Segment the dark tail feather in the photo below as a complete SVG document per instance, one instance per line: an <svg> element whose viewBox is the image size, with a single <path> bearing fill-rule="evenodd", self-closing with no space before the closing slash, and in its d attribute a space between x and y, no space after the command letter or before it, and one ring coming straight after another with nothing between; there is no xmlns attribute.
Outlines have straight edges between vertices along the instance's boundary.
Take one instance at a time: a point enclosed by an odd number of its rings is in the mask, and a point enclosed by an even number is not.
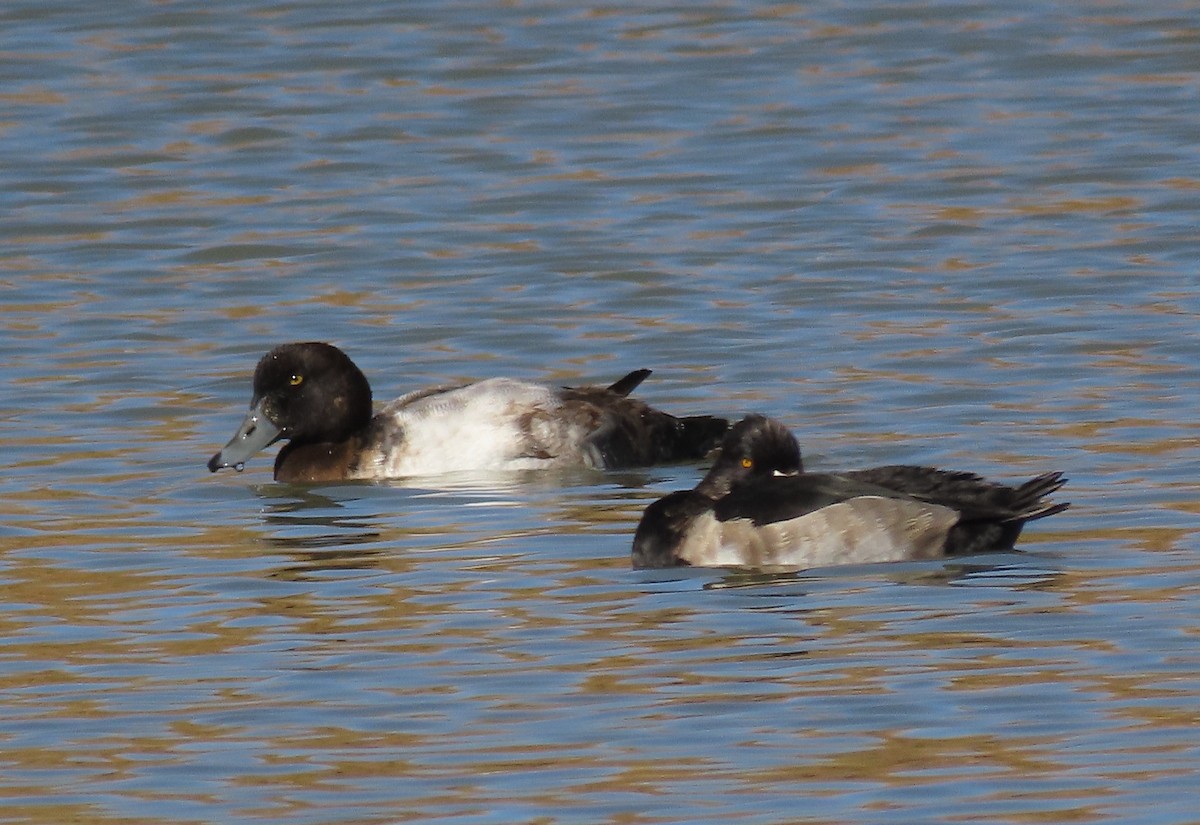
<svg viewBox="0 0 1200 825"><path fill-rule="evenodd" d="M626 397L636 389L653 371L649 369L638 369L629 373L608 387L607 390L620 396Z"/></svg>
<svg viewBox="0 0 1200 825"><path fill-rule="evenodd" d="M1023 522L1043 518L1064 511L1070 506L1069 502L1054 503L1045 500L1045 497L1060 489L1067 481L1061 472L1053 472L1040 475L1017 487L1011 506L1014 514L1007 520Z"/></svg>
<svg viewBox="0 0 1200 825"><path fill-rule="evenodd" d="M999 518L996 513L977 513L962 520L952 528L946 542L946 552L953 555L1009 549L1014 546L1026 522L1046 517L1066 510L1070 504L1066 502L1054 503L1044 498L1063 486L1067 482L1060 472L1052 472L1038 476L1011 490L1012 495L1002 506L1007 513Z"/></svg>

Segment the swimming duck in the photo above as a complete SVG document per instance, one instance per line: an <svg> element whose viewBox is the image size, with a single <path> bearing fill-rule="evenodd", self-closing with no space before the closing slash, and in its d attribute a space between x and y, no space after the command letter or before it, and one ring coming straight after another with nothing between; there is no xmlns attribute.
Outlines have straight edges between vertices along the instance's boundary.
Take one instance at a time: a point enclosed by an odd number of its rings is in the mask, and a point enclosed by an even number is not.
<svg viewBox="0 0 1200 825"><path fill-rule="evenodd" d="M724 437L716 463L693 490L674 492L648 506L634 537L632 560L635 567L703 566L772 567L803 567L935 558L951 555L1011 549L1025 522L1059 513L1070 505L1044 499L1066 483L1060 472L1045 473L1015 487L994 483L974 474L917 466L889 466L837 473L804 473L799 446L791 432L778 421L754 414L735 424Z"/></svg>
<svg viewBox="0 0 1200 825"><path fill-rule="evenodd" d="M278 440L289 440L276 457L273 477L285 483L388 478L462 471L531 469L572 466L614 468L702 458L719 443L729 421L712 416L674 417L628 396L652 371L636 369L609 387L556 388L507 378L494 378L463 385L428 388L404 395L373 414L371 389L365 376L343 351L324 342L282 344L264 355L255 369L250 411L230 442L207 462L210 471L241 466L251 456Z"/></svg>

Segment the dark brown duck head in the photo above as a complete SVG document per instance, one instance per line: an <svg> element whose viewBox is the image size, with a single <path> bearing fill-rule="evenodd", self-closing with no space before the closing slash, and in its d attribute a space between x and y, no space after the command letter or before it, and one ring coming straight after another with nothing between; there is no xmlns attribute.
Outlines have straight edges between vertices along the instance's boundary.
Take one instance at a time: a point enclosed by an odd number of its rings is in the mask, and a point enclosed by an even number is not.
<svg viewBox="0 0 1200 825"><path fill-rule="evenodd" d="M240 468L251 456L278 440L287 439L291 442L285 450L308 444L344 442L367 427L372 419L372 397L368 381L351 359L335 346L318 342L286 344L272 349L258 362L253 379L253 393L248 414L229 443L210 459L207 467L213 472L225 467Z"/></svg>

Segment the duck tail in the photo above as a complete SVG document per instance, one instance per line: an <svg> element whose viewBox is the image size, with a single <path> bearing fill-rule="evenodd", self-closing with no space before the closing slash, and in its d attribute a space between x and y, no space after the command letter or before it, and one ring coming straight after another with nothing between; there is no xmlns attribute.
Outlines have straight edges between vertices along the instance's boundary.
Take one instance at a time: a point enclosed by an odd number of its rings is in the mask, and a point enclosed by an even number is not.
<svg viewBox="0 0 1200 825"><path fill-rule="evenodd" d="M628 397L646 378L652 374L652 370L648 369L638 369L631 372L607 387L607 391L618 395L622 397Z"/></svg>
<svg viewBox="0 0 1200 825"><path fill-rule="evenodd" d="M1042 518L1059 513L1069 508L1070 502L1050 502L1044 498L1060 489L1067 481L1061 472L1050 472L1035 477L1016 488L1011 504L1012 514L1008 520L1024 522Z"/></svg>

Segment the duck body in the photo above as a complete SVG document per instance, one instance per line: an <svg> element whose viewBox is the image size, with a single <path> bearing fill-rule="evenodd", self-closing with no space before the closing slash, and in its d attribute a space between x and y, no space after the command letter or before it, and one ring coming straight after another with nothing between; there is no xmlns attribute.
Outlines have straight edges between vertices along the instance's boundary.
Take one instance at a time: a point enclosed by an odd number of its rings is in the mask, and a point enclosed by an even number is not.
<svg viewBox="0 0 1200 825"><path fill-rule="evenodd" d="M325 343L309 342L282 345L268 352L256 366L250 412L230 442L207 463L210 470L240 466L247 458L277 440L289 440L276 457L274 475L279 481L304 482L394 478L471 471L496 471L569 467L617 468L701 458L716 445L729 426L725 419L710 416L674 417L628 396L651 372L636 370L609 387L558 388L506 378L494 378L463 385L436 387L408 393L373 413L369 382L343 351Z"/></svg>
<svg viewBox="0 0 1200 825"><path fill-rule="evenodd" d="M782 424L761 416L751 416L736 424L725 438L718 461L695 489L673 493L648 506L635 535L632 563L639 568L675 566L804 567L937 558L941 556L1011 549L1026 522L1062 511L1069 505L1049 502L1045 497L1066 483L1060 473L1046 473L1015 487L989 481L975 474L926 467L897 465L839 473L805 473L794 437Z"/></svg>

